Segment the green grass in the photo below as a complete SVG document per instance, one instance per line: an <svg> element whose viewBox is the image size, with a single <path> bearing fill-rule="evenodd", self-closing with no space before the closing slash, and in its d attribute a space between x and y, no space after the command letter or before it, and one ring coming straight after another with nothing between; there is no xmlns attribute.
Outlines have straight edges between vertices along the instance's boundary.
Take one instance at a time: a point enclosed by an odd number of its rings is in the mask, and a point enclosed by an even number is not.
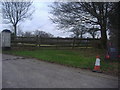
<svg viewBox="0 0 120 90"><path fill-rule="evenodd" d="M33 51L27 50L19 50L21 51L16 50L6 51L5 53L13 54L23 56L31 57L46 61L57 63L65 65L70 66L81 68L88 69L92 70L94 67L94 65L96 58L95 56L99 54L101 57L101 70L105 72L110 73L117 74L118 72L118 62L105 61L103 58L104 51L97 49L99 50L91 49L87 49L71 50L73 49L69 50L65 50L49 49L41 49L39 50L31 50Z"/></svg>

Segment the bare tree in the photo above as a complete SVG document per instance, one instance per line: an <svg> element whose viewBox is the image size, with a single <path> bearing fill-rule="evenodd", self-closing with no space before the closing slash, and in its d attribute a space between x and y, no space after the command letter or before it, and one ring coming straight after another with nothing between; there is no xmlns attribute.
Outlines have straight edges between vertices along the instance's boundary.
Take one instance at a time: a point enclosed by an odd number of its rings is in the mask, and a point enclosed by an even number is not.
<svg viewBox="0 0 120 90"><path fill-rule="evenodd" d="M48 38L51 37L53 37L53 35L44 31L35 30L34 33L35 36Z"/></svg>
<svg viewBox="0 0 120 90"><path fill-rule="evenodd" d="M92 37L94 39L95 39L95 35L96 36L98 32L96 31L99 31L99 28L95 28L93 27L89 29L88 32Z"/></svg>
<svg viewBox="0 0 120 90"><path fill-rule="evenodd" d="M34 34L31 33L33 32L27 31L23 33L23 37L34 37Z"/></svg>
<svg viewBox="0 0 120 90"><path fill-rule="evenodd" d="M114 3L108 2L56 2L51 6L52 8L51 13L54 17L53 16L51 20L54 21L52 22L58 25L58 27L63 28L69 28L75 26L73 25L78 25L82 23L83 24L85 25L90 24L95 24L100 26L101 38L101 43L104 49L105 47L106 49L107 38L107 34L106 34L108 22L108 17L111 11L114 9L113 4Z"/></svg>
<svg viewBox="0 0 120 90"><path fill-rule="evenodd" d="M17 33L17 26L19 22L23 21L27 18L31 16L33 12L33 9L31 12L31 8L32 2L31 1L27 2L23 2L22 0L19 2L20 1L13 2L15 1L11 0L11 2L9 2L6 0L7 1L3 1L2 4L2 10L3 18L7 20L8 23L11 23L14 28L14 33L16 37Z"/></svg>
<svg viewBox="0 0 120 90"><path fill-rule="evenodd" d="M77 25L79 26L74 27L69 31L74 33L72 35L72 36L78 38L83 38L83 35L87 33L87 28L86 27L82 25Z"/></svg>

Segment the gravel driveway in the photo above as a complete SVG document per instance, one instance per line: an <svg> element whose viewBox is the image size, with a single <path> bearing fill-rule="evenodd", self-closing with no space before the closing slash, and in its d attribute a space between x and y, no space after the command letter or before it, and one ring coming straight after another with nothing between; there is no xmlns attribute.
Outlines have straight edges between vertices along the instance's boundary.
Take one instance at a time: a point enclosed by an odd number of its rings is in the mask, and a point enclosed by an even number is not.
<svg viewBox="0 0 120 90"><path fill-rule="evenodd" d="M25 58L17 56L7 55L4 54L2 60L2 81L2 87L5 88L118 88L118 78L116 77L111 76L102 74L103 73L95 73L90 71L73 68L60 65L46 62L35 59Z"/></svg>

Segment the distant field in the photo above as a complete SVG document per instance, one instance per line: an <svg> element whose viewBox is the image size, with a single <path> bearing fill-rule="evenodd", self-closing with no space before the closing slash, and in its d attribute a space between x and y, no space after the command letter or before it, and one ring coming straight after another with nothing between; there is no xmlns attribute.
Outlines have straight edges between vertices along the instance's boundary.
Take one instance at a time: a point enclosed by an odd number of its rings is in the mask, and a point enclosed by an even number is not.
<svg viewBox="0 0 120 90"><path fill-rule="evenodd" d="M52 49L40 49L38 50L16 50L6 51L3 53L7 53L17 55L23 56L36 58L42 60L56 63L69 66L75 67L79 68L92 70L94 68L94 64L96 59L96 55L100 55L101 57L101 70L106 73L113 74L117 75L118 73L118 62L114 61L115 62L111 61L105 61L103 56L104 52L103 54L104 51L99 49L95 50L97 49L87 49L71 50L73 49L68 50L64 50L60 49L62 50Z"/></svg>
<svg viewBox="0 0 120 90"><path fill-rule="evenodd" d="M25 46L31 47L29 46L33 47L37 47L35 46L39 47L38 43L37 45L35 44L23 43L18 43L17 46L20 47L20 46L24 47L22 46L27 47ZM40 44L40 47L59 47L63 45L56 45L44 44ZM76 43L75 46L77 46L77 48L91 48L93 47L83 45L81 44L80 43L78 47ZM68 47L72 48L72 45L65 45L67 46L64 45L63 47ZM14 45L13 44L13 46L14 46Z"/></svg>

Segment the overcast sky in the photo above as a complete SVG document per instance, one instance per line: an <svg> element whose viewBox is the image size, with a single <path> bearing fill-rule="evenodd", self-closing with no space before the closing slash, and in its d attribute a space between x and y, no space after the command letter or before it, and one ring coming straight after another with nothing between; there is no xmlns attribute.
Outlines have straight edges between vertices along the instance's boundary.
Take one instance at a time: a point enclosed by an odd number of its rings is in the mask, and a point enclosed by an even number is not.
<svg viewBox="0 0 120 90"><path fill-rule="evenodd" d="M65 32L61 30L61 31L56 29L55 25L53 24L49 18L50 15L49 10L50 12L50 7L47 6L50 5L54 2L39 2L33 1L33 7L35 11L33 14L32 18L30 21L29 19L24 21L25 22L20 23L20 27L22 30L23 31L31 31L40 30L51 33L52 34L57 37L57 36L64 37L69 37L71 33ZM7 27L10 25L6 24L2 24L1 26L0 24L0 30L2 30L6 28L10 29Z"/></svg>
<svg viewBox="0 0 120 90"><path fill-rule="evenodd" d="M33 4L32 8L33 7L35 11L32 16L32 19L30 20L25 20L24 22L20 23L20 27L22 31L30 31L32 32L36 30L39 30L51 33L52 34L57 37L59 36L62 37L68 37L73 33L69 33L61 30L57 30L57 29L54 24L53 24L49 18L50 14L49 11L50 13L50 7L47 6L52 4L54 0L39 0L41 1L37 0L33 0ZM0 23L0 31L4 29L9 29L9 24L4 24L1 22ZM0 14L0 21L3 21L1 19L2 19L1 16L1 12ZM56 0L58 1L60 0Z"/></svg>

